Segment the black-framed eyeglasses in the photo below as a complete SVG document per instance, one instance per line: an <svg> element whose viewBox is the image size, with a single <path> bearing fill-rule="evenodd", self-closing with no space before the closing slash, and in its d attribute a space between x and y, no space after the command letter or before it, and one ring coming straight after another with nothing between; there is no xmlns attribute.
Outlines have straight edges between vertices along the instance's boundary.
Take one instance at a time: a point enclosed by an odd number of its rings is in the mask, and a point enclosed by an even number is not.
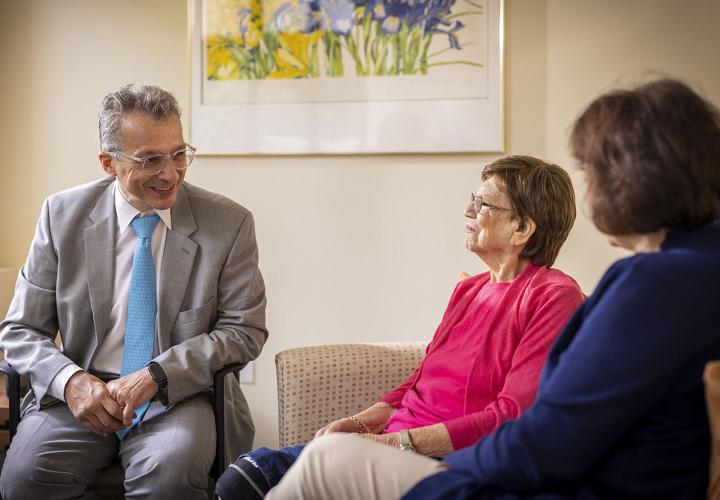
<svg viewBox="0 0 720 500"><path fill-rule="evenodd" d="M119 152L106 152L119 160L123 159L134 164L135 168L149 175L157 175L161 173L165 167L165 162L170 161L174 168L179 172L185 171L193 161L196 148L186 143L186 147L167 155L161 154L155 154L143 157L137 157Z"/></svg>
<svg viewBox="0 0 720 500"><path fill-rule="evenodd" d="M479 213L485 207L489 210L496 210L510 212L514 211L511 209L501 207L485 202L482 197L475 194L476 193L471 193L471 200L475 213Z"/></svg>

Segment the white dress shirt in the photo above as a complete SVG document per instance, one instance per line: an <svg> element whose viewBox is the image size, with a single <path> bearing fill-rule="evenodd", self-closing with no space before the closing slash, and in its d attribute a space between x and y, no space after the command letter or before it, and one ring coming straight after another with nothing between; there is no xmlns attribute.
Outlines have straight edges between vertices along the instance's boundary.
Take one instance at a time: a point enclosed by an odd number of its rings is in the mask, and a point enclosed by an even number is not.
<svg viewBox="0 0 720 500"><path fill-rule="evenodd" d="M116 231L115 254L112 305L110 315L110 329L97 349L90 368L102 372L120 374L124 344L124 336L133 259L137 238L132 228L128 229L131 222L139 213L141 217L154 213L158 214L162 222L156 225L153 232L151 244L156 273L158 301L160 292L159 285L167 230L172 229L170 209L141 212L129 204L123 196L116 180L114 187L114 194L117 226ZM65 387L70 376L83 369L73 363L62 368L51 382L48 389L49 394L64 401Z"/></svg>

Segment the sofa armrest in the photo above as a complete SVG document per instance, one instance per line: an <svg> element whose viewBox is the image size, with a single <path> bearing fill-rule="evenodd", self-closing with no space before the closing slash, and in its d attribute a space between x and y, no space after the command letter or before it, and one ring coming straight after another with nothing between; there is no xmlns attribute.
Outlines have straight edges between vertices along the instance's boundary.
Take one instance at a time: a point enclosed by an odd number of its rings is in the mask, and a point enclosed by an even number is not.
<svg viewBox="0 0 720 500"><path fill-rule="evenodd" d="M340 344L305 347L285 350L275 356L277 376L279 432L279 443L281 447L307 443L314 437L316 431L325 425L339 418L354 414L366 408L403 382L418 366L424 355L427 342L396 342L368 344Z"/></svg>

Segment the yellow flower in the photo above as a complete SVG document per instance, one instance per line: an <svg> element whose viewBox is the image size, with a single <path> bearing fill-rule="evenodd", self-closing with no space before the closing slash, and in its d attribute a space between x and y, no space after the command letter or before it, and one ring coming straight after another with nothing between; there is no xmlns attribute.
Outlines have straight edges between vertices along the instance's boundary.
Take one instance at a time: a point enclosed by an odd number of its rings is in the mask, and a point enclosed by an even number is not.
<svg viewBox="0 0 720 500"><path fill-rule="evenodd" d="M227 37L213 36L208 38L207 43L207 68L208 78L212 79L223 80L239 79L240 76L238 60L228 48Z"/></svg>
<svg viewBox="0 0 720 500"><path fill-rule="evenodd" d="M239 30L243 37L243 45L246 50L251 50L257 47L260 43L262 38L263 20L263 16L261 0L250 0L248 7L244 7L238 11L239 19Z"/></svg>
<svg viewBox="0 0 720 500"><path fill-rule="evenodd" d="M309 33L287 32L278 34L278 39L280 46L273 54L274 59L278 69L270 73L269 78L297 78L309 75L313 69L312 52L313 46L316 46L323 33L319 29Z"/></svg>

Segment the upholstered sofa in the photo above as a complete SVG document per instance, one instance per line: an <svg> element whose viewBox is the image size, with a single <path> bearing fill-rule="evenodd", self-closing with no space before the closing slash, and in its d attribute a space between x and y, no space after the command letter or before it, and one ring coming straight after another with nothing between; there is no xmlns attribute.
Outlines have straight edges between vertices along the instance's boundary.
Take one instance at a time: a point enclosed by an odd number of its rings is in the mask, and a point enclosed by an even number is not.
<svg viewBox="0 0 720 500"><path fill-rule="evenodd" d="M283 351L276 355L279 425L279 443L281 447L307 443L313 438L316 431L328 423L341 417L352 415L366 408L382 396L402 383L418 366L428 342L387 342L389 343L324 345L296 348Z"/></svg>
<svg viewBox="0 0 720 500"><path fill-rule="evenodd" d="M312 439L317 429L338 418L354 414L366 408L380 397L403 382L418 366L424 354L427 342L393 342L395 343L323 345L290 349L276 354L280 447L306 443ZM720 361L708 363L705 371L706 397L713 439L711 472L707 498L711 500L720 500Z"/></svg>

